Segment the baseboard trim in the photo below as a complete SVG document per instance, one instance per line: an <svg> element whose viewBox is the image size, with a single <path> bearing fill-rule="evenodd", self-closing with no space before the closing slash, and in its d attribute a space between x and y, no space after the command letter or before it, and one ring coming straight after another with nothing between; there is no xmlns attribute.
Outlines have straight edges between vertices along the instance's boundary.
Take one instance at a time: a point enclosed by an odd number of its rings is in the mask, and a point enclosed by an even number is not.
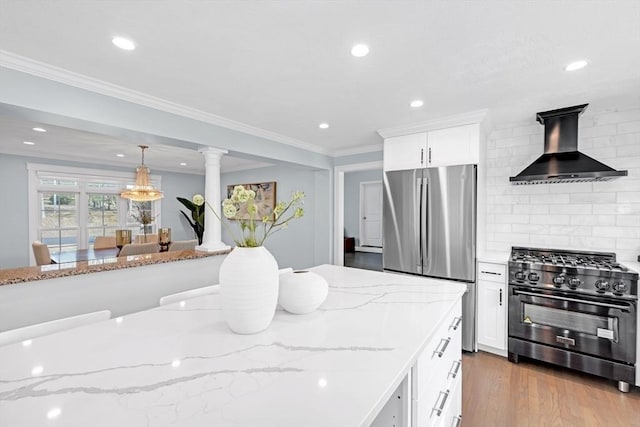
<svg viewBox="0 0 640 427"><path fill-rule="evenodd" d="M355 251L359 252L378 253L383 253L383 249L379 247L360 246L356 246L355 249Z"/></svg>
<svg viewBox="0 0 640 427"><path fill-rule="evenodd" d="M478 344L478 350L481 351L494 354L499 356L506 357L507 357L508 353L509 352L505 349L506 350L498 349L493 347L480 344Z"/></svg>

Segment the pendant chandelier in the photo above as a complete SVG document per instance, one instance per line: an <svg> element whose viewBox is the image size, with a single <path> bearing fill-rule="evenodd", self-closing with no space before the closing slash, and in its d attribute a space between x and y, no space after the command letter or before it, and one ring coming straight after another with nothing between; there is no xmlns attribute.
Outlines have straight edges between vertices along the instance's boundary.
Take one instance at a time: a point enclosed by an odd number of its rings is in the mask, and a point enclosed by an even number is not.
<svg viewBox="0 0 640 427"><path fill-rule="evenodd" d="M123 190L120 194L121 197L135 201L142 202L158 200L164 197L162 191L155 189L150 183L149 177L150 169L144 165L144 151L149 147L145 145L139 145L142 152L142 164L136 168L136 183L132 188Z"/></svg>

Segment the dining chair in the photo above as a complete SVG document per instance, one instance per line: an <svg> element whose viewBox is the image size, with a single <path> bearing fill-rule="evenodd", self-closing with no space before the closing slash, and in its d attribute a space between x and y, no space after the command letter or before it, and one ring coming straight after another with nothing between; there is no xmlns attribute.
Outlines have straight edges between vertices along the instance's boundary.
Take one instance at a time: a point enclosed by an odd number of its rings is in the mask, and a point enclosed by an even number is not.
<svg viewBox="0 0 640 427"><path fill-rule="evenodd" d="M118 255L119 257L137 255L158 253L160 249L159 243L151 243L137 243L124 245L122 249Z"/></svg>
<svg viewBox="0 0 640 427"><path fill-rule="evenodd" d="M53 264L56 263L51 259L49 250L47 245L39 241L32 242L32 248L36 262L38 266Z"/></svg>
<svg viewBox="0 0 640 427"><path fill-rule="evenodd" d="M95 238L94 245L94 249L99 249L116 248L116 240L115 236L99 236Z"/></svg>
<svg viewBox="0 0 640 427"><path fill-rule="evenodd" d="M177 241L171 243L168 249L168 251L177 251L190 250L194 250L198 243L198 240L194 239L193 240L189 240Z"/></svg>
<svg viewBox="0 0 640 427"><path fill-rule="evenodd" d="M173 294L168 295L161 297L159 301L159 305L162 306L205 295L217 293L219 292L220 284L209 286L189 290Z"/></svg>
<svg viewBox="0 0 640 427"><path fill-rule="evenodd" d="M158 235L156 234L149 234L147 235L137 235L135 238L135 242L136 244L147 243L158 243Z"/></svg>
<svg viewBox="0 0 640 427"><path fill-rule="evenodd" d="M109 319L111 317L111 313L108 309L69 317L68 317L28 326L6 331L0 333L0 346L6 345L35 338L70 329Z"/></svg>

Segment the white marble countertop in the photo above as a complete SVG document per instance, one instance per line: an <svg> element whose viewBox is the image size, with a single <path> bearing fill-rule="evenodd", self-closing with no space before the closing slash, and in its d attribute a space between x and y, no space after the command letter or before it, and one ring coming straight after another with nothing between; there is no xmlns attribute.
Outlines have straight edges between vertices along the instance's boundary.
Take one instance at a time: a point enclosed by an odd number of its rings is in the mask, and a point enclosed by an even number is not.
<svg viewBox="0 0 640 427"><path fill-rule="evenodd" d="M0 348L0 426L190 426L262 426L368 426L408 371L423 347L466 288L463 284L325 265L312 269L326 278L330 285L329 297L317 312L299 317L279 310L270 329L256 335L244 336L231 333L222 319L219 295L210 295L155 309Z"/></svg>

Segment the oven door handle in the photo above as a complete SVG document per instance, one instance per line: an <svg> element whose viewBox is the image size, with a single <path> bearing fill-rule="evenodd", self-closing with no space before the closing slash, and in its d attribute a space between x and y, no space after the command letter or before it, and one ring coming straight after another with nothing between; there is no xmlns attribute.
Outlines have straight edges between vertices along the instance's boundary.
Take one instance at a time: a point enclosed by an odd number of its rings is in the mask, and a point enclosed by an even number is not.
<svg viewBox="0 0 640 427"><path fill-rule="evenodd" d="M600 302L588 300L582 300L574 298L563 297L554 295L550 295L524 291L514 289L514 294L519 294L538 297L547 298L565 301L581 303L599 306L626 311L630 311L628 306L623 306L619 305Z"/></svg>

